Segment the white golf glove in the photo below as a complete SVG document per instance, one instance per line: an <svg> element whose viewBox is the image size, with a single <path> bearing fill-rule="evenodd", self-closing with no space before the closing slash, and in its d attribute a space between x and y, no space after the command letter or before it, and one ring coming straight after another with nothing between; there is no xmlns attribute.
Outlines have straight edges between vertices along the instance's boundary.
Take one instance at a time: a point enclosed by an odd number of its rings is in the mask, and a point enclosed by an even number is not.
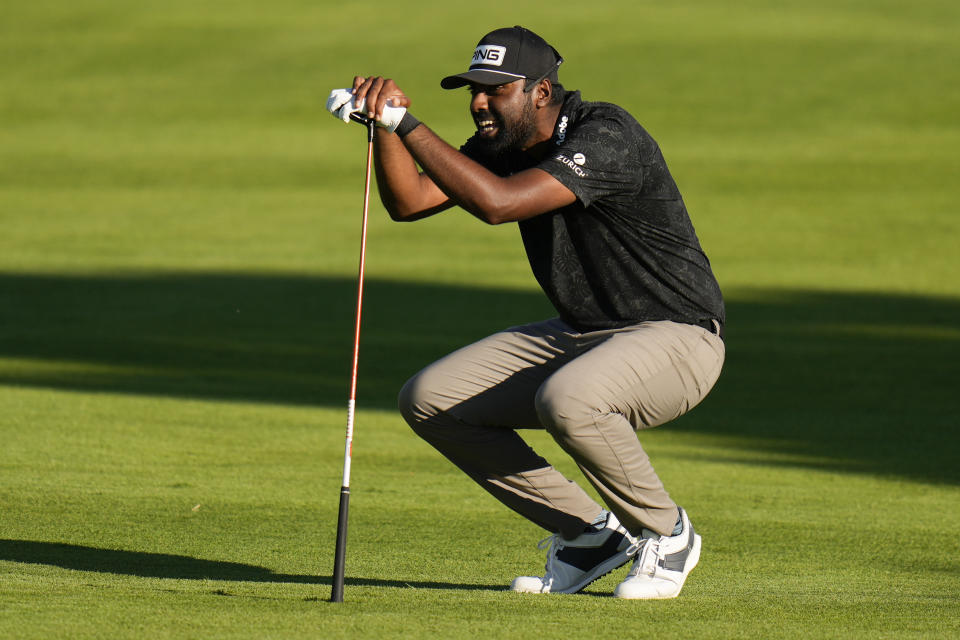
<svg viewBox="0 0 960 640"><path fill-rule="evenodd" d="M360 110L354 106L354 97L349 89L336 89L331 92L326 104L327 110L334 116L346 122L350 122L349 115L353 112Z"/></svg>
<svg viewBox="0 0 960 640"><path fill-rule="evenodd" d="M365 105L365 99L358 104L355 103L354 96L349 89L334 89L327 100L327 110L334 116L345 122L350 122L350 113L363 112ZM406 108L393 106L389 99L383 110L382 116L376 123L391 133L395 131L406 112Z"/></svg>

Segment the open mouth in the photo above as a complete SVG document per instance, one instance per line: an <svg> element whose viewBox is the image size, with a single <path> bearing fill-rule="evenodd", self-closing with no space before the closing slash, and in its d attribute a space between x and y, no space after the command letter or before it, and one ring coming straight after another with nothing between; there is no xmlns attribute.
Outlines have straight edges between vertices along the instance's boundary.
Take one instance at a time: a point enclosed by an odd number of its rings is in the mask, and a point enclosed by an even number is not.
<svg viewBox="0 0 960 640"><path fill-rule="evenodd" d="M496 121L491 116L482 116L476 119L476 124L478 133L483 136L488 137L495 136L499 128Z"/></svg>

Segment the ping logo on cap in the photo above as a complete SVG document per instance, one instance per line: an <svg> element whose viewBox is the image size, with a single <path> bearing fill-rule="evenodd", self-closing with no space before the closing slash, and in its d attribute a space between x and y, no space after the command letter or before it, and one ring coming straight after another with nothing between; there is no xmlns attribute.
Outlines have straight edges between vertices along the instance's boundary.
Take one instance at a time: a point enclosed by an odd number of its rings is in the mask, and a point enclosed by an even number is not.
<svg viewBox="0 0 960 640"><path fill-rule="evenodd" d="M502 66L506 52L506 47L494 45L478 45L473 55L470 67L478 65Z"/></svg>

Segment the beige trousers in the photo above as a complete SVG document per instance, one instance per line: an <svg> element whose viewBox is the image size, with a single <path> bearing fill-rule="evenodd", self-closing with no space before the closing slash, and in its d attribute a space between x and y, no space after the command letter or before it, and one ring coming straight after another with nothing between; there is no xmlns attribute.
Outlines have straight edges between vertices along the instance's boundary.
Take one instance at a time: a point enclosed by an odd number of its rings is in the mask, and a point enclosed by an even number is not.
<svg viewBox="0 0 960 640"><path fill-rule="evenodd" d="M698 326L665 321L647 322L616 330L579 333L557 319L507 329L463 348L426 367L407 382L399 394L400 411L413 430L508 507L537 524L566 538L576 537L603 509L580 486L564 477L522 440L516 429L544 427L573 459L613 513L636 536L644 527L660 534L670 534L678 517L677 508L662 485L638 439L636 431L666 423L694 407L706 396L720 374L725 354L723 339Z"/></svg>

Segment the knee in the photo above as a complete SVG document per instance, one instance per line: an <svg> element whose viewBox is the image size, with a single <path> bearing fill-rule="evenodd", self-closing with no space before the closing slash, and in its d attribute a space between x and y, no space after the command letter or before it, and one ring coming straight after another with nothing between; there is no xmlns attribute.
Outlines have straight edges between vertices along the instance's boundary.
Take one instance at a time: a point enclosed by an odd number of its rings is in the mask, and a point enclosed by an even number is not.
<svg viewBox="0 0 960 640"><path fill-rule="evenodd" d="M449 416L450 402L443 383L442 376L428 367L409 379L398 392L398 408L402 416L415 433L424 439L431 442L449 429L451 416Z"/></svg>
<svg viewBox="0 0 960 640"><path fill-rule="evenodd" d="M598 411L596 404L589 401L590 395L583 384L570 383L552 376L539 389L535 398L536 411L542 425L558 442L574 438L581 426L592 424Z"/></svg>
<svg viewBox="0 0 960 640"><path fill-rule="evenodd" d="M422 375L418 373L405 383L398 394L398 408L405 421L417 432L419 425L423 423L429 418L427 393L421 380Z"/></svg>

